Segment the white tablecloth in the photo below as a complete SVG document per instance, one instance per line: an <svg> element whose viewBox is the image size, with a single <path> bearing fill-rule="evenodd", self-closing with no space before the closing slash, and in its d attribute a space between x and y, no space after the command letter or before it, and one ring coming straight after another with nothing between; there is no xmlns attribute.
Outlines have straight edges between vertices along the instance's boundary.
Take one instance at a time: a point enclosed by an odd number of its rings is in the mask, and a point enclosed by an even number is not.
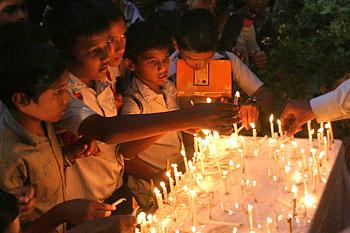
<svg viewBox="0 0 350 233"><path fill-rule="evenodd" d="M268 140L260 144L256 143L261 139L252 140L246 137L245 149L246 153L245 163L246 171L246 177L249 181L246 187L246 191L242 193L241 184L242 172L240 168L234 170L232 177L229 171L228 161L232 159L236 165L241 162L238 149L218 149L218 153L226 154L226 157L220 160L221 172L228 171L226 185L224 180L217 178L212 211L212 219L209 220L209 195L198 187L194 188L197 193L196 207L197 231L205 233L233 233L233 224L237 224L237 232L250 232L246 210L248 204L253 205L253 216L254 232L268 232L267 225L267 217L271 218L273 222L270 226L272 232L289 232L289 226L286 219L293 211L293 194L285 189L285 174L278 169L276 163L271 161L271 155ZM319 173L323 174L322 182L317 178L316 192L312 194L310 181L307 185L308 192L315 196L317 201L321 200L311 227L310 223L316 208L309 207L305 216L305 209L297 208L298 217L292 219L292 232L306 232L310 229L309 233L320 232L339 232L350 220L349 208L350 180L344 161L344 152L341 141L336 139L327 157L323 159L323 163ZM187 174L177 186L175 205L170 206L166 205L163 210L158 210L156 214L161 220L165 218L170 219L169 231L191 232L191 228L193 224L191 212L192 206L191 197L182 189L186 184L191 190L191 182ZM279 150L280 143L276 143L279 157L286 159L280 162L285 165L290 158L294 164L303 159L293 158L293 148L290 142L285 142L285 150ZM305 148L306 154L310 154L307 139L295 139L298 145L298 149ZM268 177L268 167L272 168L272 175L276 175L281 181L275 181ZM299 198L304 195L304 186L302 182L297 186ZM330 173L332 169L326 191L320 199L326 185L325 183ZM220 140L228 141L229 137ZM200 170L197 162L197 171ZM317 144L314 139L314 146ZM205 170L210 173L210 169Z"/></svg>

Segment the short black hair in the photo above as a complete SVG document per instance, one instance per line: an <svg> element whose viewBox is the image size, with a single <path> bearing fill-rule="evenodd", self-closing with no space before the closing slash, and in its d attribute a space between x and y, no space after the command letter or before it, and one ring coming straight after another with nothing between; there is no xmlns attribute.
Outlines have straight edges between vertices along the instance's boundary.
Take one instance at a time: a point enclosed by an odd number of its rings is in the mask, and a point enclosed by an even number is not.
<svg viewBox="0 0 350 233"><path fill-rule="evenodd" d="M218 27L218 23L217 19L215 15L209 11L205 9L193 9L184 14L180 19L174 36L177 43L180 48L186 50L196 52L203 52L216 51L218 43L219 32Z"/></svg>
<svg viewBox="0 0 350 233"><path fill-rule="evenodd" d="M109 24L113 21L124 19L122 14L118 10L117 6L110 0L62 0L49 8L51 8L47 13L44 20L44 25L50 35L51 40L57 47L65 50L71 53L79 38L85 38L105 32L109 29Z"/></svg>
<svg viewBox="0 0 350 233"><path fill-rule="evenodd" d="M58 81L61 74L65 71L68 61L66 54L47 42L47 40L35 37L31 32L33 26L29 24L23 24L22 27L17 27L15 28L22 31L22 35L29 35L34 40L29 40L25 37L21 38L10 38L13 36L17 36L14 29L12 34L7 34L8 37L2 36L0 43L0 53L2 58L0 60L0 99L8 108L16 108L12 101L13 94L18 93L22 93L26 95L27 99L37 101L41 94L45 91L49 89L52 85ZM0 35L5 35L11 25L0 28Z"/></svg>
<svg viewBox="0 0 350 233"><path fill-rule="evenodd" d="M154 49L165 49L163 48L169 49L170 42L170 38L168 34L158 26L152 23L148 22L139 22L134 24L127 30L126 37L126 44L125 48L124 57L136 61L137 56L141 55L145 52Z"/></svg>
<svg viewBox="0 0 350 233"><path fill-rule="evenodd" d="M12 222L18 217L19 213L19 209L17 199L14 195L7 193L0 189L0 233L5 232L5 231L11 223Z"/></svg>

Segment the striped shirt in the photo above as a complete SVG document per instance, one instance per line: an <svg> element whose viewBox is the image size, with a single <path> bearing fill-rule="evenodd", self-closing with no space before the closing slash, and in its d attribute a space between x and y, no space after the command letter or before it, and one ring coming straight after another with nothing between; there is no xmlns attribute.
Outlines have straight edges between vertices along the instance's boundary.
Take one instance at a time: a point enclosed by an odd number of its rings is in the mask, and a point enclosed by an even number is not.
<svg viewBox="0 0 350 233"><path fill-rule="evenodd" d="M170 81L166 81L162 89L163 93L159 94L155 92L138 79L134 77L124 97L124 104L122 110L122 114L143 114L164 112L171 111L178 109L175 86ZM166 169L167 161L168 159L170 163L182 163L182 157L180 153L182 141L181 132L171 132L164 135L142 152L136 155L137 157L157 168L161 171ZM149 183L147 181L138 179L132 176L129 176L128 185L131 190L137 199L141 204L145 205L145 197L147 197L147 193L151 192ZM134 99L127 96L133 96L141 103L137 104ZM143 105L141 110L139 104Z"/></svg>
<svg viewBox="0 0 350 233"><path fill-rule="evenodd" d="M112 193L122 185L123 166L124 165L122 157L116 153L116 144L106 144L102 142L97 142L101 151L101 155L76 160L75 164L65 169L66 177L67 191L66 193L67 199L84 198L91 200L103 201L112 195ZM107 117L112 117L117 115L117 110L114 100L113 93L108 82L96 81L95 89L90 88L78 78L71 74L69 76L69 86L70 90L75 97L69 107L65 114L57 125L58 126L74 133L77 135L80 124L89 116L93 114L98 114Z"/></svg>

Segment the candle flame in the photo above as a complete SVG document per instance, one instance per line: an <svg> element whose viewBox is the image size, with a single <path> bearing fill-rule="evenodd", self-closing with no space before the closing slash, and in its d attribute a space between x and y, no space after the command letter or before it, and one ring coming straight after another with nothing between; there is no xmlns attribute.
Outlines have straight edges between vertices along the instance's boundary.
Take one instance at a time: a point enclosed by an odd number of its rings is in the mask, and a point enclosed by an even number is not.
<svg viewBox="0 0 350 233"><path fill-rule="evenodd" d="M271 114L269 119L270 123L272 123L274 118L273 114Z"/></svg>
<svg viewBox="0 0 350 233"><path fill-rule="evenodd" d="M234 163L231 159L229 162L229 166L232 167L234 166Z"/></svg>
<svg viewBox="0 0 350 233"><path fill-rule="evenodd" d="M195 226L192 226L191 229L192 232L195 233L197 230Z"/></svg>
<svg viewBox="0 0 350 233"><path fill-rule="evenodd" d="M160 194L160 192L158 188L156 186L154 189L154 193L157 195L158 194Z"/></svg>
<svg viewBox="0 0 350 233"><path fill-rule="evenodd" d="M313 195L309 194L306 194L304 198L304 202L307 207L311 207L316 203L316 199Z"/></svg>
<svg viewBox="0 0 350 233"><path fill-rule="evenodd" d="M251 212L253 209L253 205L249 204L248 204L247 208L248 212Z"/></svg>
<svg viewBox="0 0 350 233"><path fill-rule="evenodd" d="M235 97L240 97L240 92L238 91L235 92Z"/></svg>
<svg viewBox="0 0 350 233"><path fill-rule="evenodd" d="M294 183L292 186L292 191L291 189L292 193L296 194L298 191L298 189L296 185Z"/></svg>
<svg viewBox="0 0 350 233"><path fill-rule="evenodd" d="M277 119L277 124L280 125L281 125L281 123L280 119Z"/></svg>
<svg viewBox="0 0 350 233"><path fill-rule="evenodd" d="M161 187L163 188L167 187L165 185L165 182L161 181L160 184Z"/></svg>
<svg viewBox="0 0 350 233"><path fill-rule="evenodd" d="M250 125L252 129L255 129L255 125L252 121L250 124Z"/></svg>
<svg viewBox="0 0 350 233"><path fill-rule="evenodd" d="M206 103L211 103L212 101L213 100L209 97L206 98Z"/></svg>
<svg viewBox="0 0 350 233"><path fill-rule="evenodd" d="M268 224L271 224L273 221L271 217L267 217L267 220L266 220Z"/></svg>

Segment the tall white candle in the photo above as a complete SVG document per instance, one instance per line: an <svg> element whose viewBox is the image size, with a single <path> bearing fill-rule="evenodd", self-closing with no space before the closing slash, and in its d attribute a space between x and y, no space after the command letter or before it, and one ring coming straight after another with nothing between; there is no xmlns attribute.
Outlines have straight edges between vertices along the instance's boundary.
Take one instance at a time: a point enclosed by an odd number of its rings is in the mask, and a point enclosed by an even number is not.
<svg viewBox="0 0 350 233"><path fill-rule="evenodd" d="M168 202L168 196L167 189L165 183L166 182L161 181L160 184L161 187L163 192L164 200L166 202Z"/></svg>
<svg viewBox="0 0 350 233"><path fill-rule="evenodd" d="M255 126L256 125L252 122L251 121L250 125L252 129L253 139L255 140L257 136L257 132Z"/></svg>
<svg viewBox="0 0 350 233"><path fill-rule="evenodd" d="M247 211L248 215L249 225L250 230L253 230L253 205L249 204L248 203Z"/></svg>
<svg viewBox="0 0 350 233"><path fill-rule="evenodd" d="M198 152L198 141L197 134L194 134L194 148L196 155Z"/></svg>
<svg viewBox="0 0 350 233"><path fill-rule="evenodd" d="M328 122L329 126L331 141L332 145L334 142L334 138L332 126L331 122L330 121Z"/></svg>
<svg viewBox="0 0 350 233"><path fill-rule="evenodd" d="M267 233L271 233L272 229L271 226L273 221L271 217L267 217L266 223Z"/></svg>
<svg viewBox="0 0 350 233"><path fill-rule="evenodd" d="M191 203L192 217L192 225L195 226L197 225L197 209L195 200L196 196L196 191L194 190L190 190L191 199Z"/></svg>
<svg viewBox="0 0 350 233"><path fill-rule="evenodd" d="M309 145L311 149L313 145L313 139L314 129L311 129L309 132L309 136L308 134L309 138Z"/></svg>
<svg viewBox="0 0 350 233"><path fill-rule="evenodd" d="M273 139L274 135L274 129L273 118L274 120L273 114L271 114L269 119L270 123L271 136Z"/></svg>
<svg viewBox="0 0 350 233"><path fill-rule="evenodd" d="M188 162L185 150L183 148L181 151L182 158L183 157L185 169L185 170L187 174L189 169L188 166Z"/></svg>
<svg viewBox="0 0 350 233"><path fill-rule="evenodd" d="M179 183L179 174L177 168L177 164L171 164L172 169L173 168L175 179L175 183L178 187Z"/></svg>
<svg viewBox="0 0 350 233"><path fill-rule="evenodd" d="M163 202L161 194L158 188L156 188L155 186L154 191L156 198L157 204L160 210L164 209L163 208Z"/></svg>
<svg viewBox="0 0 350 233"><path fill-rule="evenodd" d="M277 122L278 126L278 130L281 137L284 135L282 129L282 127L280 119L278 119Z"/></svg>
<svg viewBox="0 0 350 233"><path fill-rule="evenodd" d="M234 103L232 104L237 105L239 104L239 102L240 94L237 90L235 93L234 99Z"/></svg>
<svg viewBox="0 0 350 233"><path fill-rule="evenodd" d="M170 194L171 193L172 193L174 189L174 181L172 177L171 178L171 174L168 170L166 173L166 174L169 179Z"/></svg>

